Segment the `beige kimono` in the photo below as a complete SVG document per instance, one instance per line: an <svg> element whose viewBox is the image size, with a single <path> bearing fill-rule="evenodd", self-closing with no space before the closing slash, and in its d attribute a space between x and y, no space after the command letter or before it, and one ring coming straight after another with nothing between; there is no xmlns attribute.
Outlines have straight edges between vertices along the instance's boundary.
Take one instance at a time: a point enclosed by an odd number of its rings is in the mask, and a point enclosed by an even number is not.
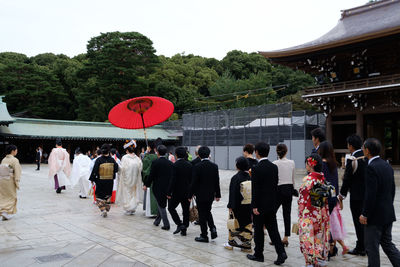
<svg viewBox="0 0 400 267"><path fill-rule="evenodd" d="M1 164L8 164L11 169L11 174L9 178L4 177L0 178L0 213L5 212L9 214L15 214L17 205L17 195L16 190L19 189L19 185L21 176L21 166L18 159L13 156L9 154L2 160Z"/></svg>

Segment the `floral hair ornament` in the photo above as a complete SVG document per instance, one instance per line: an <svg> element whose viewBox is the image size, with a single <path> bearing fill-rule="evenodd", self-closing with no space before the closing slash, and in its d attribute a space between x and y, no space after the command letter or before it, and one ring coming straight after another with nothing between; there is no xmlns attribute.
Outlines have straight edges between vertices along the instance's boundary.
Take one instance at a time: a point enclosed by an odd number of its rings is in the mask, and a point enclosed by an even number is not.
<svg viewBox="0 0 400 267"><path fill-rule="evenodd" d="M315 167L317 164L317 160L313 159L315 158L309 157L307 159L307 164L311 167Z"/></svg>
<svg viewBox="0 0 400 267"><path fill-rule="evenodd" d="M131 146L133 146L133 148L136 148L137 144L136 144L135 140L131 139L133 140L127 140L125 146L124 144L123 148L126 149Z"/></svg>

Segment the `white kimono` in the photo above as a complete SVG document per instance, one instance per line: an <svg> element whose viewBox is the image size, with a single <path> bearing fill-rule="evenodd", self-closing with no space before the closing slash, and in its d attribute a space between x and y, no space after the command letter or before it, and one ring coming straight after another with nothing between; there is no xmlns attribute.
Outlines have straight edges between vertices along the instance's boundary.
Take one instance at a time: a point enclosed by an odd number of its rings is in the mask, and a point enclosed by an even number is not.
<svg viewBox="0 0 400 267"><path fill-rule="evenodd" d="M90 168L92 162L90 158L87 156L82 154L78 154L73 161L72 171L70 176L72 185L73 187L78 184L79 184L80 188L80 196L83 197L87 197L91 187L91 183L89 179L91 173Z"/></svg>
<svg viewBox="0 0 400 267"><path fill-rule="evenodd" d="M59 188L57 187L62 187L70 184L69 178L71 170L71 167L69 159L69 154L66 150L66 149L60 147L58 148L53 148L51 152L48 160L49 170L49 178L53 179L54 178L55 185L55 189Z"/></svg>
<svg viewBox="0 0 400 267"><path fill-rule="evenodd" d="M141 175L142 167L142 162L139 157L134 154L127 154L122 157L121 164L118 187L117 192L116 201L125 211L130 212L135 212L139 203L143 197L143 188Z"/></svg>

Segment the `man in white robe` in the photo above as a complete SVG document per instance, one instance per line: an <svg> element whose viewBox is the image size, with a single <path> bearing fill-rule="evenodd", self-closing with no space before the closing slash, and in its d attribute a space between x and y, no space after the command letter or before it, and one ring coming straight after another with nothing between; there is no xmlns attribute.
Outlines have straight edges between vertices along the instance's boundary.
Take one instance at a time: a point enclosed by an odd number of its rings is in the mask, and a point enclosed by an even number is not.
<svg viewBox="0 0 400 267"><path fill-rule="evenodd" d="M133 152L136 147L136 142L133 140L124 145L127 154L122 157L120 171L116 201L125 211L125 215L130 215L134 214L143 196L141 170L142 172L142 162L138 156Z"/></svg>
<svg viewBox="0 0 400 267"><path fill-rule="evenodd" d="M51 152L48 160L49 168L49 178L54 180L54 188L56 189L56 193L61 193L61 190L65 190L67 185L70 185L69 176L70 176L71 168L69 153L62 147L62 143L60 139L57 139L56 144L56 148L53 148Z"/></svg>
<svg viewBox="0 0 400 267"><path fill-rule="evenodd" d="M79 196L81 198L87 198L91 187L91 183L89 179L91 173L90 168L92 162L90 158L82 153L79 147L75 150L75 157L73 161L73 163L71 175L71 182L73 187L79 184L80 191Z"/></svg>

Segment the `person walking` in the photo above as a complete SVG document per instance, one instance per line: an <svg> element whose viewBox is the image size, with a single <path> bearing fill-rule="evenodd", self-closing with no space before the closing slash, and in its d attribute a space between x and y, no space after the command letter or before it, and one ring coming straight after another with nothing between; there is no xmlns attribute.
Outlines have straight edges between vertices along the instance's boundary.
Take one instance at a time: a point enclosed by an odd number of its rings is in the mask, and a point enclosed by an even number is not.
<svg viewBox="0 0 400 267"><path fill-rule="evenodd" d="M245 157L240 157L236 159L236 167L238 172L231 178L229 189L229 201L227 207L228 207L230 216L237 220L238 224L238 228L233 229L229 229L228 243L224 244L224 248L231 250L235 247L240 248L244 252L251 252L251 243L253 235L251 200L251 192L246 192L245 190L246 186L244 182L250 183L251 178L248 172L250 168L250 165L248 161Z"/></svg>
<svg viewBox="0 0 400 267"><path fill-rule="evenodd" d="M150 174L151 167L153 162L154 161L158 158L156 153L155 144L154 142L150 142L148 148L147 146L147 151L142 161L143 165L142 176L142 180L143 184L145 184ZM143 208L146 212L145 211L146 216L151 217L156 216L158 213L157 203L156 199L154 195L153 188L147 188L147 190L144 190L143 207ZM148 199L149 201L146 200Z"/></svg>
<svg viewBox="0 0 400 267"><path fill-rule="evenodd" d="M246 144L243 148L243 156L249 161L249 165L250 169L255 166L258 162L253 156L254 150L254 145L249 143L250 144Z"/></svg>
<svg viewBox="0 0 400 267"><path fill-rule="evenodd" d="M158 158L152 162L149 176L146 181L143 189L146 190L153 184L153 189L155 197L157 202L158 208L158 213L156 218L153 224L157 227L160 223L162 219L164 225L160 228L167 231L170 229L170 225L167 214L166 210L167 204L167 193L168 187L171 181L173 173L173 163L167 159L167 148L163 145L159 145L157 148L157 152Z"/></svg>
<svg viewBox="0 0 400 267"><path fill-rule="evenodd" d="M71 174L71 182L73 187L78 184L79 184L79 190L80 188L79 196L80 198L85 199L89 196L89 192L91 187L91 183L89 179L91 172L90 167L92 162L88 156L84 155L79 147L75 149L75 157L73 161L72 169Z"/></svg>
<svg viewBox="0 0 400 267"><path fill-rule="evenodd" d="M284 223L285 234L282 242L286 248L289 244L288 239L291 233L291 213L292 197L295 191L294 187L295 167L295 162L286 158L288 150L287 146L281 143L277 145L276 150L279 159L272 162L278 167L278 175L279 179L278 184L278 196L277 211L281 205L282 206Z"/></svg>
<svg viewBox="0 0 400 267"><path fill-rule="evenodd" d="M101 156L96 159L89 180L95 183L96 187L95 193L96 199L96 203L99 208L101 212L101 216L105 218L110 210L110 201L112 196L113 186L113 181L115 178L118 171L118 165L115 161L110 155L110 145L104 143L101 147Z"/></svg>
<svg viewBox="0 0 400 267"><path fill-rule="evenodd" d="M40 169L41 158L42 154L39 146L38 148L37 146L35 159L37 166L36 171L39 171Z"/></svg>
<svg viewBox="0 0 400 267"><path fill-rule="evenodd" d="M351 158L347 159L342 186L340 190L339 200L342 201L347 197L347 193L350 192L350 208L357 238L355 249L349 250L347 254L364 256L366 255L364 241L364 227L359 220L362 210L365 191L365 171L367 164L362 148L362 139L357 135L353 134L347 138L347 146L351 154Z"/></svg>
<svg viewBox="0 0 400 267"><path fill-rule="evenodd" d="M277 253L278 257L274 264L279 265L283 264L287 258L287 256L278 229L276 217L276 212L278 188L278 183L279 179L278 174L278 167L267 159L270 150L270 146L263 142L258 142L255 147L255 153L259 163L252 168L252 174L251 178L252 184L252 200L254 231L255 250L254 255L248 254L247 258L254 261L263 262L264 258L263 252L264 248L264 226L266 228Z"/></svg>
<svg viewBox="0 0 400 267"><path fill-rule="evenodd" d="M191 186L190 185L189 202L195 195L198 210L201 232L200 236L195 238L195 241L200 242L209 242L207 226L208 224L211 234L211 239L217 238L217 231L211 211L213 201L220 201L221 196L220 187L218 165L217 165L209 160L210 153L210 149L205 146L200 147L198 153L202 161L193 167L193 178Z"/></svg>
<svg viewBox="0 0 400 267"><path fill-rule="evenodd" d="M18 152L17 147L11 144L6 147L6 156L2 159L0 167L0 216L3 220L7 220L11 219L13 215L17 213L17 191L20 187L21 171L21 166L18 159L15 157Z"/></svg>
<svg viewBox="0 0 400 267"><path fill-rule="evenodd" d="M168 210L174 222L177 226L177 229L172 233L175 234L181 233L182 236L186 236L187 229L189 226L189 209L190 203L188 202L189 190L190 185L192 176L192 164L185 159L187 152L185 147L176 147L175 152L177 159L173 166L173 175L168 190ZM181 220L175 208L180 204L182 208L183 220Z"/></svg>
<svg viewBox="0 0 400 267"><path fill-rule="evenodd" d="M379 156L381 149L381 144L376 138L369 138L364 142L363 151L368 160L368 164L366 168L365 179L365 191L363 209L359 219L361 224L365 225L365 243L369 267L380 267L379 245L380 245L394 267L400 267L400 253L392 241L392 229L393 223L396 219L395 212L393 204L396 190L394 178L394 172L391 166Z"/></svg>
<svg viewBox="0 0 400 267"><path fill-rule="evenodd" d="M66 186L71 184L69 178L71 171L70 157L68 152L62 147L62 143L61 139L56 139L56 148L53 148L51 152L48 160L49 168L49 178L54 180L54 186L56 193L60 194L62 190L66 190Z"/></svg>
<svg viewBox="0 0 400 267"><path fill-rule="evenodd" d="M135 213L138 206L143 196L143 191L142 178L141 174L142 170L142 162L139 157L135 153L136 146L136 141L132 140L128 140L126 144L123 147L126 153L122 158L120 166L119 178L117 190L116 195L116 202L121 206L124 211L125 215L132 215Z"/></svg>
<svg viewBox="0 0 400 267"><path fill-rule="evenodd" d="M308 175L303 179L303 183L299 190L298 208L299 220L298 218L299 231L300 249L305 259L306 267L317 266L326 266L329 252L329 214L328 201L324 199L320 199L318 194L313 193L313 189L320 187L325 181L324 175L322 172L322 160L320 156L314 153L306 159L306 168Z"/></svg>

